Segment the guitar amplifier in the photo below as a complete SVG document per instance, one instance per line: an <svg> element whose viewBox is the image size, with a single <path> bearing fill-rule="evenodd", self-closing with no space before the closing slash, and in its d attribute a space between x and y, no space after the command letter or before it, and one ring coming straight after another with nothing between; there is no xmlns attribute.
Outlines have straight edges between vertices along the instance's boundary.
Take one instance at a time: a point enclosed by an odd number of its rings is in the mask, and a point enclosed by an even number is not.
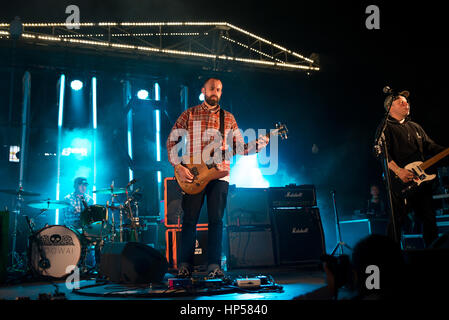
<svg viewBox="0 0 449 320"><path fill-rule="evenodd" d="M253 226L271 226L271 221L269 212L267 190L269 189L261 188L237 188L230 185L227 199L226 218L226 227Z"/></svg>
<svg viewBox="0 0 449 320"><path fill-rule="evenodd" d="M182 201L183 191L174 177L169 177L164 179L164 207L165 221L164 223L166 227L171 227L180 228L182 225L183 212L182 207ZM207 227L208 223L207 209L207 205L203 204L197 226L200 227Z"/></svg>
<svg viewBox="0 0 449 320"><path fill-rule="evenodd" d="M289 185L285 187L273 187L269 188L269 201L270 207L276 208L277 207L313 207L317 205L316 196L316 190L314 185Z"/></svg>
<svg viewBox="0 0 449 320"><path fill-rule="evenodd" d="M194 267L193 265L195 271L206 271L208 263L207 257L208 241L208 228L206 227L196 228L196 236L194 256ZM166 229L166 258L170 267L177 269L179 265L180 261L179 261L181 242L181 229Z"/></svg>
<svg viewBox="0 0 449 320"><path fill-rule="evenodd" d="M227 227L227 240L228 250L227 267L230 269L254 267L268 267L276 265L271 228L258 226L246 226L242 227Z"/></svg>
<svg viewBox="0 0 449 320"><path fill-rule="evenodd" d="M320 213L318 208L310 208L309 207L296 209L273 209L274 236L276 252L276 259L280 265L297 264L319 264L321 256L325 253L325 239L321 221Z"/></svg>

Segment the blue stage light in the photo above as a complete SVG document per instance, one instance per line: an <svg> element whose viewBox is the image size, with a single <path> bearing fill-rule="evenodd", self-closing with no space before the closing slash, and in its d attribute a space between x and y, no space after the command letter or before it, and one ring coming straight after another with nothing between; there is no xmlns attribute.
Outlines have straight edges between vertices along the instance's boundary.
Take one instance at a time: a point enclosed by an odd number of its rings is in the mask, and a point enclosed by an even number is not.
<svg viewBox="0 0 449 320"><path fill-rule="evenodd" d="M82 89L83 87L83 82L79 80L74 80L72 81L71 82L71 88L76 91L78 91Z"/></svg>
<svg viewBox="0 0 449 320"><path fill-rule="evenodd" d="M147 100L149 96L149 92L146 90L142 89L137 92L137 97L142 100Z"/></svg>
<svg viewBox="0 0 449 320"><path fill-rule="evenodd" d="M239 155L234 159L235 163L232 167L230 178L230 184L234 184L238 187L249 188L268 188L270 185L268 181L264 178L259 167L258 158L258 154L251 154L253 155L241 156Z"/></svg>

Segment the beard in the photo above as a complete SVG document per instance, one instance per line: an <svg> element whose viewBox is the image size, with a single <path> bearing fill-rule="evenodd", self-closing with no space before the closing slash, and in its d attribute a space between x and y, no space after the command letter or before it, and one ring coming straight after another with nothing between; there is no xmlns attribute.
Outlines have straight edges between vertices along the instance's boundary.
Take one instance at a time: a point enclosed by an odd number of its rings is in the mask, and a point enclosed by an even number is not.
<svg viewBox="0 0 449 320"><path fill-rule="evenodd" d="M220 99L216 96L214 95L212 96L205 96L205 101L211 106L216 106L218 104L219 100Z"/></svg>

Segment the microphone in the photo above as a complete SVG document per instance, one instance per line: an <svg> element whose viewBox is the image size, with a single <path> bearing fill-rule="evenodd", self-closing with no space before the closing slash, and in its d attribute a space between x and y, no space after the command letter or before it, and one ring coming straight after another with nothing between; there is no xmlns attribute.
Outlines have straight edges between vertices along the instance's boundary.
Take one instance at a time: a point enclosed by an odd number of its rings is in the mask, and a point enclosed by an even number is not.
<svg viewBox="0 0 449 320"><path fill-rule="evenodd" d="M133 179L128 183L127 187L128 187L134 184L135 182L136 184L137 179Z"/></svg>

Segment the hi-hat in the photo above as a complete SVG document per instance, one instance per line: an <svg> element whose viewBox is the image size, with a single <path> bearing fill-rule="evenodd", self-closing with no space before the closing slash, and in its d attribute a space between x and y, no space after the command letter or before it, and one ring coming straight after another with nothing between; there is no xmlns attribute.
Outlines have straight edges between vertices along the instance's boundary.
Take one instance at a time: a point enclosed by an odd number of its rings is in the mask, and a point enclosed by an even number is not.
<svg viewBox="0 0 449 320"><path fill-rule="evenodd" d="M51 210L62 209L70 206L70 203L66 201L55 201L47 200L44 200L40 201L31 201L27 203L28 206L33 208Z"/></svg>
<svg viewBox="0 0 449 320"><path fill-rule="evenodd" d="M13 189L0 189L0 193L5 193L14 195L29 196L40 196L41 194L33 192L25 191L22 189L17 190Z"/></svg>

